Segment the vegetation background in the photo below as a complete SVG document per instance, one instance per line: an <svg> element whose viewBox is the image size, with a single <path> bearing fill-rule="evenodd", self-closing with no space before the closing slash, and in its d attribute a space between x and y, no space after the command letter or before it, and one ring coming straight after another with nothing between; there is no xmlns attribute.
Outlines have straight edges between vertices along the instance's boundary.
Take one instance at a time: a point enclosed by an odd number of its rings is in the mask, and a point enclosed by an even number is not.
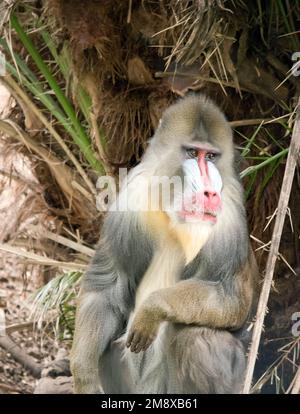
<svg viewBox="0 0 300 414"><path fill-rule="evenodd" d="M290 141L296 117L296 104L300 89L299 64L295 52L300 52L300 0L257 0L250 2L239 0L123 0L119 1L99 0L2 0L0 4L0 66L6 70L1 77L0 102L0 247L3 266L0 279L0 320L7 325L3 341L0 335L0 392L34 392L44 364L57 361L57 351L63 346L68 351L72 339L77 292L81 276L92 254L100 233L103 214L96 209L96 182L99 175L108 174L116 178L120 167L133 167L138 163L165 107L190 91L200 91L212 97L224 110L234 130L236 148L240 155L239 167L244 186L250 232L263 279ZM300 217L299 171L297 167L292 187L269 304L254 377L253 392L290 393L297 380L299 362L300 336L292 335L293 315L300 310L300 253L299 249ZM58 369L49 376L55 381L63 373ZM71 376L67 368L63 370L65 378ZM19 356L11 349L14 345L19 349ZM58 359L67 361L65 354Z"/></svg>

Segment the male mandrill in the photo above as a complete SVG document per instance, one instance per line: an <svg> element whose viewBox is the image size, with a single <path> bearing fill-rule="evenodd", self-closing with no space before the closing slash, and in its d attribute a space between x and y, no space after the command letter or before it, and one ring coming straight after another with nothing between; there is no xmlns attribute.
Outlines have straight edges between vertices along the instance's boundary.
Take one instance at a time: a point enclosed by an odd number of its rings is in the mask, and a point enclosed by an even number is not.
<svg viewBox="0 0 300 414"><path fill-rule="evenodd" d="M240 393L243 381L245 368L245 351L242 342L255 298L257 271L255 259L249 243L242 189L234 165L234 151L231 129L223 114L212 101L201 95L189 95L166 110L140 164L132 170L113 207L106 217L96 253L83 279L76 319L75 335L71 356L71 364L76 393L144 393ZM179 178L184 184L180 189L174 185L170 191L171 201L165 208L160 183L156 185L157 193L153 195L153 177ZM126 202L135 206L135 209L125 208ZM152 208L153 201L157 202L157 208Z"/></svg>

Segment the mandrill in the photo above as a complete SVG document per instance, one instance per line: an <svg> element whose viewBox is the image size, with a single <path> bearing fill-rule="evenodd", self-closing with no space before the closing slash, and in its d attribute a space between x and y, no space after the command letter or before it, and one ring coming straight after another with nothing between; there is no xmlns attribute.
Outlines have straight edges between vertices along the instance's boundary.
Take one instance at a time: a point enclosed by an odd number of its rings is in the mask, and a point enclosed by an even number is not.
<svg viewBox="0 0 300 414"><path fill-rule="evenodd" d="M82 281L71 360L76 393L214 393L240 393L243 382L246 362L244 347L247 338L247 324L252 314L257 283L257 266L250 244L246 221L242 187L235 169L234 149L231 129L222 112L211 100L202 95L190 95L180 100L166 110L154 135L139 165L133 168L105 219L96 252ZM170 183L167 192L162 179ZM168 192L169 202L163 199Z"/></svg>

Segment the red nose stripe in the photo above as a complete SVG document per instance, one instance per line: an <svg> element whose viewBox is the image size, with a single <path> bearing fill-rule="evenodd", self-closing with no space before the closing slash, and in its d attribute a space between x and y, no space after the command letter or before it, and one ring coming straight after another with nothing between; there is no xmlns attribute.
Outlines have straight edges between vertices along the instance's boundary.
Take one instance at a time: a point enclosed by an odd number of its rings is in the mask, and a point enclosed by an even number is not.
<svg viewBox="0 0 300 414"><path fill-rule="evenodd" d="M200 151L198 157L198 165L200 172L200 174L203 178L203 182L205 187L209 187L210 183L208 173L208 168L207 163L205 159L205 152Z"/></svg>

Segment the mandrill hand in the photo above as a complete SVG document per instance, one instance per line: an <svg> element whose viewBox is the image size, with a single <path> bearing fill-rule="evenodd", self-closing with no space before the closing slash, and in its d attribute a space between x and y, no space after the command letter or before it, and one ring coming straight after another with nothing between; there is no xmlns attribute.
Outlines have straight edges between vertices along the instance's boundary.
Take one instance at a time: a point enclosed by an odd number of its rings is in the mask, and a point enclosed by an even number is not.
<svg viewBox="0 0 300 414"><path fill-rule="evenodd" d="M155 314L152 309L147 306L142 306L138 311L134 319L127 339L126 346L133 352L138 353L141 351L145 351L149 347L156 337L159 327L161 320Z"/></svg>

